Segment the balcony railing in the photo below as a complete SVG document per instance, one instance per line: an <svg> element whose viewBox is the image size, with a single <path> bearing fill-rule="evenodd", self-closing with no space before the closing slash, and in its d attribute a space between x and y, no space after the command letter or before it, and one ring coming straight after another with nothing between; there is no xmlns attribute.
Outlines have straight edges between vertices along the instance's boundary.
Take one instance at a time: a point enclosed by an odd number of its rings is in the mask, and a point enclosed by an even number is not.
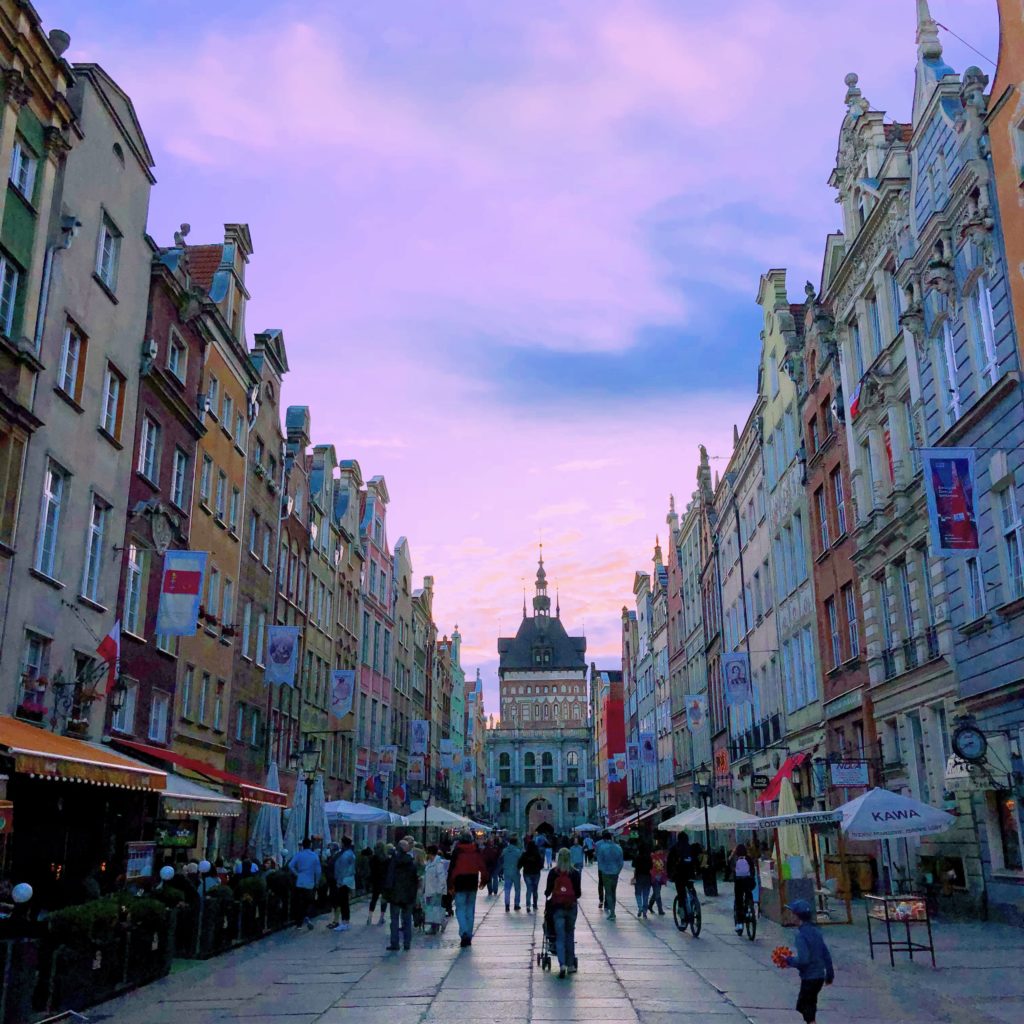
<svg viewBox="0 0 1024 1024"><path fill-rule="evenodd" d="M906 671L916 668L918 665L918 645L919 637L911 637L903 640L904 667Z"/></svg>

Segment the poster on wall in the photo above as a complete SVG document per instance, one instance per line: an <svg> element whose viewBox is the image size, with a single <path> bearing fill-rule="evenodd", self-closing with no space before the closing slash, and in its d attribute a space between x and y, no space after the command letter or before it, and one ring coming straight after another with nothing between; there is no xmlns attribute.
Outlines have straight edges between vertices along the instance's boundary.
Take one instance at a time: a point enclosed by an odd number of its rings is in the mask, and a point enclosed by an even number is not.
<svg viewBox="0 0 1024 1024"><path fill-rule="evenodd" d="M275 625L267 627L267 652L265 674L265 682L294 686L297 667L300 627L280 626Z"/></svg>
<svg viewBox="0 0 1024 1024"><path fill-rule="evenodd" d="M441 765L442 769L449 770L453 769L456 763L453 742L450 738L442 738L440 741L440 749Z"/></svg>
<svg viewBox="0 0 1024 1024"><path fill-rule="evenodd" d="M707 723L707 699L705 694L690 694L685 696L685 702L687 718L687 724L690 734L702 733Z"/></svg>
<svg viewBox="0 0 1024 1024"><path fill-rule="evenodd" d="M337 718L343 718L351 712L353 708L355 681L355 670L333 670L331 685L331 711Z"/></svg>
<svg viewBox="0 0 1024 1024"><path fill-rule="evenodd" d="M639 742L632 741L628 741L626 745L626 759L628 767L634 767L640 765L640 746Z"/></svg>
<svg viewBox="0 0 1024 1024"><path fill-rule="evenodd" d="M127 843L126 859L127 861L125 874L127 879L152 878L154 871L154 863L156 846L156 842L131 842Z"/></svg>
<svg viewBox="0 0 1024 1024"><path fill-rule="evenodd" d="M203 551L167 550L164 555L164 563L157 614L156 633L165 636L192 636L196 634L205 571L208 553Z"/></svg>
<svg viewBox="0 0 1024 1024"><path fill-rule="evenodd" d="M975 450L971 448L925 448L920 450L928 510L932 553L938 556L947 555L970 554L979 550L979 531L975 489Z"/></svg>
<svg viewBox="0 0 1024 1024"><path fill-rule="evenodd" d="M731 707L746 704L753 703L753 695L750 674L749 655L745 652L738 651L722 654L721 659L726 701L727 705Z"/></svg>
<svg viewBox="0 0 1024 1024"><path fill-rule="evenodd" d="M429 722L426 720L412 720L411 725L411 754L426 754L429 735Z"/></svg>
<svg viewBox="0 0 1024 1024"><path fill-rule="evenodd" d="M395 769L397 758L397 745L392 744L382 746L378 756L377 769L380 774L387 775L392 773Z"/></svg>
<svg viewBox="0 0 1024 1024"><path fill-rule="evenodd" d="M615 772L618 780L625 780L627 775L627 762L625 752L614 755Z"/></svg>
<svg viewBox="0 0 1024 1024"><path fill-rule="evenodd" d="M643 765L651 766L657 764L657 752L655 744L655 736L653 732L642 732L640 735L640 760Z"/></svg>
<svg viewBox="0 0 1024 1024"><path fill-rule="evenodd" d="M408 768L407 775L408 781L412 781L421 782L425 781L425 755L411 754L408 760Z"/></svg>

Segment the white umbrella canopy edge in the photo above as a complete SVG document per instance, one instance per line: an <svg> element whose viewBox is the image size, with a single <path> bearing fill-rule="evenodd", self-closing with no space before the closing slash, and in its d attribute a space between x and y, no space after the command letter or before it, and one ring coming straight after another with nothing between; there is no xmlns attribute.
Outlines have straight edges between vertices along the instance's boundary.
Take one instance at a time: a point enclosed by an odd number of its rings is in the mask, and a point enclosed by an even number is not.
<svg viewBox="0 0 1024 1024"><path fill-rule="evenodd" d="M344 800L337 800L325 804L325 812L329 823L384 824L405 824L404 818L397 822L393 820L396 816L381 808L370 805Z"/></svg>
<svg viewBox="0 0 1024 1024"><path fill-rule="evenodd" d="M718 804L707 808L707 825L712 830L753 830L761 827L761 820L757 816L725 804ZM703 829L705 825L705 813L702 807L689 809L657 825L660 830L675 832L691 829Z"/></svg>
<svg viewBox="0 0 1024 1024"><path fill-rule="evenodd" d="M573 830L575 832L593 832L602 830L602 826L590 823L583 823L583 824L575 826Z"/></svg>
<svg viewBox="0 0 1024 1024"><path fill-rule="evenodd" d="M957 819L944 811L907 796L876 787L855 798L837 809L842 818L842 829L849 838L866 841L937 834L952 828Z"/></svg>

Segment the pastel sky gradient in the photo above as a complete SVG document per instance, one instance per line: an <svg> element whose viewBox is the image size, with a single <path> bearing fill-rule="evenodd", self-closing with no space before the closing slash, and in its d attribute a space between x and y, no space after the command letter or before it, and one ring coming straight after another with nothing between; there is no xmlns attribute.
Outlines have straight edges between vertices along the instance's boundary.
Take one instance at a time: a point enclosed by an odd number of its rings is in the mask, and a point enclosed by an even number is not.
<svg viewBox="0 0 1024 1024"><path fill-rule="evenodd" d="M742 425L753 396L759 351L758 278L769 267L788 267L791 297L802 299L804 280L819 281L824 235L839 224L828 177L833 165L848 70L856 72L871 104L907 119L913 92L915 0L862 0L855 5L809 0L372 0L174 0L36 0L45 24L71 33L70 60L99 61L133 98L157 162L149 232L164 245L182 220L192 223L191 242L220 240L223 222L248 221L254 240L247 330L283 328L291 364L284 401L311 406L314 439L359 460L365 475L385 474L391 495L391 542L407 534L417 576L435 575L438 626L462 629L467 674L483 668L489 710L496 707L496 636L519 625L523 577L531 586L540 534L568 628L586 627L590 656L608 668L617 666L619 609L631 598L633 569L649 567L655 534L664 535L669 492L683 505L694 487L697 443L728 457L734 421ZM996 0L931 0L934 17L994 59L997 47ZM948 63L993 68L943 31Z"/></svg>

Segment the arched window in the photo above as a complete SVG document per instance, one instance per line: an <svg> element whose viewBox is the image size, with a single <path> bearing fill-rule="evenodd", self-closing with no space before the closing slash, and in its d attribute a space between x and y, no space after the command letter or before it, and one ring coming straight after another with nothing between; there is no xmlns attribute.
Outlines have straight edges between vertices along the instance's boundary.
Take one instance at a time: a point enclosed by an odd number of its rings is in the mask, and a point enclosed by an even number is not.
<svg viewBox="0 0 1024 1024"><path fill-rule="evenodd" d="M542 784L553 784L554 780L553 761L553 756L551 752L544 752L541 759L542 767Z"/></svg>
<svg viewBox="0 0 1024 1024"><path fill-rule="evenodd" d="M581 708L578 703L573 705L573 719L578 721L581 717Z"/></svg>
<svg viewBox="0 0 1024 1024"><path fill-rule="evenodd" d="M556 702L553 707L553 713L556 718L560 717L560 705Z"/></svg>
<svg viewBox="0 0 1024 1024"><path fill-rule="evenodd" d="M511 784L511 758L509 752L502 752L499 756L499 782L502 786Z"/></svg>
<svg viewBox="0 0 1024 1024"><path fill-rule="evenodd" d="M566 781L569 783L578 783L579 779L579 755L577 751L571 749L566 756L566 762L567 770Z"/></svg>
<svg viewBox="0 0 1024 1024"><path fill-rule="evenodd" d="M536 780L535 762L535 756L533 752L527 752L524 756L524 782L529 785L535 784Z"/></svg>
<svg viewBox="0 0 1024 1024"><path fill-rule="evenodd" d="M551 708L549 703L545 703L542 708L544 708L543 713L545 719L550 719L551 715Z"/></svg>

